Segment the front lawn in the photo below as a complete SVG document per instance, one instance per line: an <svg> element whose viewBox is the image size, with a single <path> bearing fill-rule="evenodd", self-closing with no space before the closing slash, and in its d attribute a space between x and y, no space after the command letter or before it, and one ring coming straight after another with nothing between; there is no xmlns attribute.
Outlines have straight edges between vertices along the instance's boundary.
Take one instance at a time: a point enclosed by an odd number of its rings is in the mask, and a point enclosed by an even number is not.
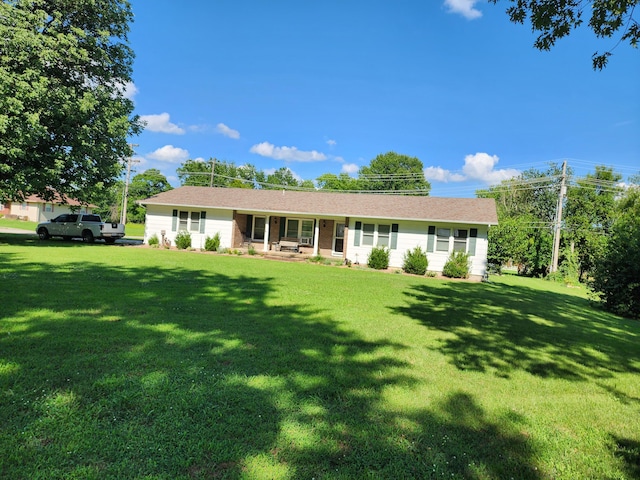
<svg viewBox="0 0 640 480"><path fill-rule="evenodd" d="M492 277L489 284L459 282L309 264L140 247L39 240L26 236L0 234L0 478L292 479L423 478L521 479L636 478L640 475L640 324L590 307L584 291L514 276Z"/></svg>

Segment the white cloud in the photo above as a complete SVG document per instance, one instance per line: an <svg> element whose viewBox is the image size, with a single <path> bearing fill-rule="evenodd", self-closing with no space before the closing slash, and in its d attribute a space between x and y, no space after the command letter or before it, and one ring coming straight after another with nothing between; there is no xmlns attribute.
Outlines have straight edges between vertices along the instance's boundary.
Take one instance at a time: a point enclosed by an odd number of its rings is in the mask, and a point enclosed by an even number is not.
<svg viewBox="0 0 640 480"><path fill-rule="evenodd" d="M330 139L326 141L327 144L332 147L336 145L338 143L335 141L336 140Z"/></svg>
<svg viewBox="0 0 640 480"><path fill-rule="evenodd" d="M138 89L133 82L126 82L123 87L123 93L124 97L130 100L133 100L134 96L140 91Z"/></svg>
<svg viewBox="0 0 640 480"><path fill-rule="evenodd" d="M467 155L465 158L465 164L462 169L465 176L469 179L482 181L486 183L498 183L504 180L511 178L520 174L520 171L513 169L505 169L495 170L494 168L499 161L498 156L494 155L492 156L486 153L477 153L474 155Z"/></svg>
<svg viewBox="0 0 640 480"><path fill-rule="evenodd" d="M349 164L343 164L341 169L341 173L353 174L358 172L360 170L359 169L358 165L351 163Z"/></svg>
<svg viewBox="0 0 640 480"><path fill-rule="evenodd" d="M227 137L234 139L239 139L240 135L239 131L232 129L226 125L222 123L218 123L216 127L216 131Z"/></svg>
<svg viewBox="0 0 640 480"><path fill-rule="evenodd" d="M290 161L307 162L323 161L327 159L326 155L320 152L314 151L303 151L299 150L295 147L289 147L285 146L281 147L277 147L269 142L262 142L251 147L250 152L266 157L278 160Z"/></svg>
<svg viewBox="0 0 640 480"><path fill-rule="evenodd" d="M172 163L179 163L183 162L189 158L189 153L187 150L176 147L172 145L166 145L147 155L147 158L163 162Z"/></svg>
<svg viewBox="0 0 640 480"><path fill-rule="evenodd" d="M177 125L170 122L170 116L167 112L155 115L141 115L140 118L146 125L145 129L150 131L171 134L184 134L186 131Z"/></svg>
<svg viewBox="0 0 640 480"><path fill-rule="evenodd" d="M447 8L450 13L454 13L459 14L465 17L466 19L471 20L478 18L482 16L482 12L475 8L475 4L480 0L445 0L444 4Z"/></svg>
<svg viewBox="0 0 640 480"><path fill-rule="evenodd" d="M459 182L472 180L490 184L496 184L520 174L521 172L515 169L500 169L496 170L495 167L499 161L499 156L479 152L473 155L469 155L465 156L465 163L462 169L462 174L453 172L444 168L431 166L424 169L424 175L427 180L441 182Z"/></svg>
<svg viewBox="0 0 640 480"><path fill-rule="evenodd" d="M458 182L463 181L467 178L464 175L458 174L442 168L438 166L439 167L428 167L424 169L424 174L426 179L429 180L443 182Z"/></svg>

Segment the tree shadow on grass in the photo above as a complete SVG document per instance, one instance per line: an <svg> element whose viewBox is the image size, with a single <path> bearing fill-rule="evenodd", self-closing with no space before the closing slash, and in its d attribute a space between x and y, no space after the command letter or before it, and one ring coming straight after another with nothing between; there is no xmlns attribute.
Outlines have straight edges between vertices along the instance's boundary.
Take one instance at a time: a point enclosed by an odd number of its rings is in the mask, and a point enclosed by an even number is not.
<svg viewBox="0 0 640 480"><path fill-rule="evenodd" d="M518 286L499 284L452 283L434 285L424 284L415 286L406 293L410 303L393 309L433 329L448 333L441 338L439 350L444 354L461 370L488 372L507 377L515 370L522 370L537 376L578 380L593 378L607 379L617 372L639 373L640 353L637 343L637 329L631 322L589 307L587 300L556 293Z"/></svg>
<svg viewBox="0 0 640 480"><path fill-rule="evenodd" d="M625 438L613 437L615 447L614 451L615 455L624 461L625 469L628 478L640 478L640 442Z"/></svg>
<svg viewBox="0 0 640 480"><path fill-rule="evenodd" d="M440 404L412 411L392 411L384 404L383 393L388 387L412 387L411 367L392 354L405 346L385 341L369 342L320 310L280 299L280 279L199 269L111 266L73 261L59 265L15 262L5 256L0 259L0 276L11 279L11 287L21 301L6 301L0 316L0 448L6 453L0 461L0 477L167 478L423 478L438 476L474 478L540 478L532 463L536 448L517 429L522 419L508 417L498 424L489 420L471 395L454 392Z"/></svg>

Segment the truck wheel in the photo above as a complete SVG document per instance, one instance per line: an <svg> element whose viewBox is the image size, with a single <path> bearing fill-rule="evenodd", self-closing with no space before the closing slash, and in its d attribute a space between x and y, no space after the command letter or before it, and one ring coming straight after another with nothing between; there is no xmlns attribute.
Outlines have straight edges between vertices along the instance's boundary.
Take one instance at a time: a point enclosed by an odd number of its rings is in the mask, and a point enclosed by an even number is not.
<svg viewBox="0 0 640 480"><path fill-rule="evenodd" d="M105 238L105 243L106 243L111 245L115 243L116 239L114 238Z"/></svg>
<svg viewBox="0 0 640 480"><path fill-rule="evenodd" d="M92 232L89 230L84 230L82 233L82 238L83 242L88 243L94 243L95 239Z"/></svg>
<svg viewBox="0 0 640 480"><path fill-rule="evenodd" d="M42 227L37 231L38 235L41 240L48 240L50 237L49 233L47 229L43 227Z"/></svg>

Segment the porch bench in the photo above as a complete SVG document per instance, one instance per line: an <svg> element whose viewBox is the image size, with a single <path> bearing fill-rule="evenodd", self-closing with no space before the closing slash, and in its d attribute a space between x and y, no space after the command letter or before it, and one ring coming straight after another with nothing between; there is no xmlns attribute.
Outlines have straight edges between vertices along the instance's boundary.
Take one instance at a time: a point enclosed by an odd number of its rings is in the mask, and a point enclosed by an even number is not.
<svg viewBox="0 0 640 480"><path fill-rule="evenodd" d="M279 242L279 249L280 251L285 250L290 250L295 252L299 252L299 243L297 239L290 238L286 237L283 237Z"/></svg>

